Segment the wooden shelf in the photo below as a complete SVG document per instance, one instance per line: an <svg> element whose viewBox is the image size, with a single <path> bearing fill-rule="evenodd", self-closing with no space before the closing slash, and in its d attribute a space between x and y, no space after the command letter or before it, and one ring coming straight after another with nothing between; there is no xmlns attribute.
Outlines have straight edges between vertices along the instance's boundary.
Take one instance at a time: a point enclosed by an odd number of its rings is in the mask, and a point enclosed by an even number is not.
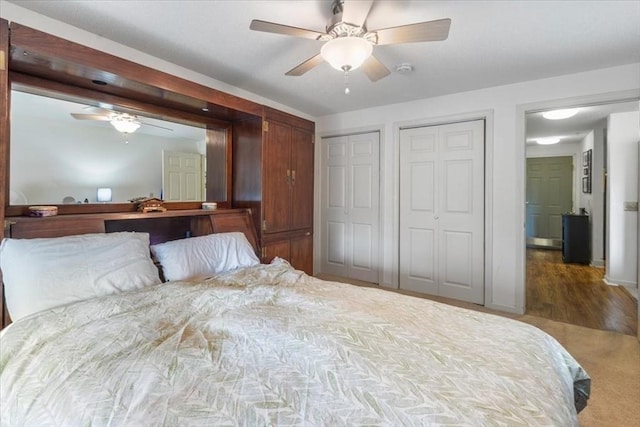
<svg viewBox="0 0 640 427"><path fill-rule="evenodd" d="M24 222L58 221L63 220L75 221L80 220L97 219L106 221L129 220L143 220L157 218L192 217L194 216L224 214L225 213L246 211L243 209L218 209L214 210L194 209L188 210L169 210L162 212L146 212L148 213L134 212L106 213L78 214L58 215L45 217L14 216L5 218L9 223Z"/></svg>
<svg viewBox="0 0 640 427"><path fill-rule="evenodd" d="M15 238L57 237L76 234L99 233L118 231L137 231L150 233L152 242L154 243L186 237L224 231L219 229L214 231L212 224L231 224L222 228L232 229L240 224L246 229L245 221L253 228L251 213L248 209L218 209L214 210L190 209L188 210L170 210L163 212L150 212L146 213L136 212L106 213L58 215L47 217L39 217L17 216L5 218L5 230L9 231L8 236ZM251 230L254 235L256 230Z"/></svg>

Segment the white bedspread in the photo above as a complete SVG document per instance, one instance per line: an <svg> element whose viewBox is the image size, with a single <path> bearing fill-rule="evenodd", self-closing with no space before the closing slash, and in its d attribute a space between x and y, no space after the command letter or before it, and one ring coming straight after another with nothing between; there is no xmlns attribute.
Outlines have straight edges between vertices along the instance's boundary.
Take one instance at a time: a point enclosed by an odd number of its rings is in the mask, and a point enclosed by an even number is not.
<svg viewBox="0 0 640 427"><path fill-rule="evenodd" d="M580 366L552 337L524 323L379 290L317 280L292 269L284 262L224 274L198 284L169 283L137 292L94 299L43 312L14 323L0 334L1 425L119 426L272 425L354 426L359 425L569 426L578 425L573 393L573 382L589 378Z"/></svg>

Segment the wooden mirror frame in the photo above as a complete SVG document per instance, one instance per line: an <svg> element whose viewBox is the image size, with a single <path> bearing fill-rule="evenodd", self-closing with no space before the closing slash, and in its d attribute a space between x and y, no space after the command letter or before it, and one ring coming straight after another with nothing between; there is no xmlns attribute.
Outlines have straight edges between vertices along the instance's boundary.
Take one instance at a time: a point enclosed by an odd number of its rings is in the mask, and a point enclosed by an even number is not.
<svg viewBox="0 0 640 427"><path fill-rule="evenodd" d="M232 187L232 163L233 123L262 117L264 107L259 104L75 43L16 23L0 20L0 132L0 183L4 190L0 196L0 217L18 216L26 213L27 206L10 206L7 195L9 191L9 175L10 127L9 123L10 95L12 85L38 88L49 91L92 99L182 120L202 123L209 129L223 129L216 144L225 144L226 156L226 201L218 201L219 207L231 207ZM59 214L73 214L134 211L137 207L129 202L112 204L58 205ZM170 202L165 205L170 210L200 208L201 202Z"/></svg>

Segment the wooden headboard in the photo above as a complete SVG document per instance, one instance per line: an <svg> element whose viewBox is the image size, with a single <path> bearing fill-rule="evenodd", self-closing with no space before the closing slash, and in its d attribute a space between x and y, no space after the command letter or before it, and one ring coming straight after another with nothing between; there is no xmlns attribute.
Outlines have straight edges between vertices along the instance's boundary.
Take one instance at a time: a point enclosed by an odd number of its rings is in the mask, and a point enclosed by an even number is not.
<svg viewBox="0 0 640 427"><path fill-rule="evenodd" d="M219 210L171 210L164 212L136 213L119 213L64 215L42 218L20 217L8 217L9 228L7 237L22 239L60 237L79 234L132 231L149 233L151 245L173 240L210 234L236 231L244 233L258 255L260 251L257 234L250 209L221 209ZM4 299L4 288L0 285L0 299L2 303L2 328L11 323Z"/></svg>

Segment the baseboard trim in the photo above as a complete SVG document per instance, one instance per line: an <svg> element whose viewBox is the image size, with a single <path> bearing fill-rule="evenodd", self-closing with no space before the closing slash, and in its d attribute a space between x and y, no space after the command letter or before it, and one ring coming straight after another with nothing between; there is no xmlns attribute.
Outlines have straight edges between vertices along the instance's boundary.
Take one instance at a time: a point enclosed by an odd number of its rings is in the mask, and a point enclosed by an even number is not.
<svg viewBox="0 0 640 427"><path fill-rule="evenodd" d="M633 288L637 288L638 286L637 282L632 282L623 280L613 279L605 275L603 279L604 283L611 286L624 286Z"/></svg>
<svg viewBox="0 0 640 427"><path fill-rule="evenodd" d="M520 315L525 314L525 312L524 308L520 307L514 307L501 305L499 304L485 303L485 308L493 310L516 314Z"/></svg>

